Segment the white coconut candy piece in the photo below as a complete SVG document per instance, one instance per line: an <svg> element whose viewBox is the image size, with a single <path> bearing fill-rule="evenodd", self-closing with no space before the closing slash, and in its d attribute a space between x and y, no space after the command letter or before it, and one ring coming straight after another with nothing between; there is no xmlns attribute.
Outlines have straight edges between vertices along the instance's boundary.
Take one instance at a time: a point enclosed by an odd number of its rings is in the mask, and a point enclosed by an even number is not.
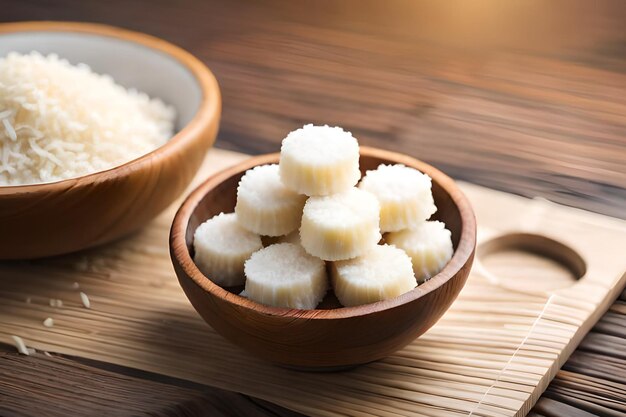
<svg viewBox="0 0 626 417"><path fill-rule="evenodd" d="M241 179L237 191L237 201L235 209L239 223L245 228L257 234L269 236L278 236L285 235L299 228L302 212L307 197L286 187L280 177L278 165L274 164L255 167L247 171Z"/></svg>
<svg viewBox="0 0 626 417"><path fill-rule="evenodd" d="M375 195L381 206L380 222L381 232L397 231L408 228L415 227L430 217L437 210L432 195L432 182L430 177L413 168L398 164L399 165L381 165L375 170L367 171L358 187Z"/></svg>
<svg viewBox="0 0 626 417"><path fill-rule="evenodd" d="M288 243L282 243L269 246L254 253L245 264L245 272L246 278L245 293L248 298L262 304L277 307L300 309L314 309L325 296L328 286L328 280L325 265L323 261L306 253L300 245Z"/></svg>
<svg viewBox="0 0 626 417"><path fill-rule="evenodd" d="M335 262L331 265L331 276L333 288L336 296L343 306L356 306L394 298L411 290L416 287L417 283L414 277L410 258L405 252L391 245L377 245L366 254L354 259Z"/></svg>
<svg viewBox="0 0 626 417"><path fill-rule="evenodd" d="M411 258L416 278L419 282L423 282L435 275L444 267L451 258L453 254L453 247L451 237L451 232L445 228L445 224L439 221L427 221L415 228L391 233L386 236L386 241L404 250Z"/></svg>
<svg viewBox="0 0 626 417"><path fill-rule="evenodd" d="M203 274L220 286L232 286L241 285L245 282L244 267L244 262L256 251L262 248L260 236L247 230L240 225L234 213L224 214L222 213L206 221L197 228L194 234L194 261Z"/></svg>
<svg viewBox="0 0 626 417"><path fill-rule="evenodd" d="M351 188L345 192L329 196L309 198L305 204L300 231L300 237L301 243L308 253L327 261L350 259L364 254L378 243L381 238L379 223L380 206L377 200L372 194L355 188Z"/></svg>
<svg viewBox="0 0 626 417"><path fill-rule="evenodd" d="M356 185L360 177L359 164L359 149L357 140L348 132L339 127L319 126L309 124L290 133L282 142L280 160L280 175L285 185L299 193L310 196L317 195L328 195L344 191Z"/></svg>

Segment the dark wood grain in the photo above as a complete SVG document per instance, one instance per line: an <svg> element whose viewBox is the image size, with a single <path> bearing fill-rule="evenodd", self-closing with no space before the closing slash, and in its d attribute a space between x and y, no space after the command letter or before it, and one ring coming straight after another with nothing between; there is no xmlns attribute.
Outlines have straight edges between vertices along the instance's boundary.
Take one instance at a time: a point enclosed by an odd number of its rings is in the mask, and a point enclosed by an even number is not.
<svg viewBox="0 0 626 417"><path fill-rule="evenodd" d="M352 130L362 143L402 151L431 163L455 177L510 192L536 196L626 219L626 58L626 3L620 0L583 1L485 0L480 2L388 1L359 1L313 2L214 0L94 2L74 0L4 0L0 21L44 19L91 21L113 24L157 35L185 47L209 65L220 82L224 100L224 113L217 146L253 153L274 152L286 132L307 121L338 124ZM531 414L539 416L618 415L624 404L626 296L622 296L584 341L552 383ZM112 403L113 415L159 414L163 403L137 398L140 404ZM52 413L65 401L73 401L85 395L84 390L56 391L61 372L42 388L54 393L55 401L46 403ZM128 389L157 392L164 398L180 398L140 374L127 377ZM222 414L250 400L242 396L208 395ZM30 405L39 393L20 391L23 400L12 405L13 415L39 415ZM58 364L72 368L77 381L92 381L92 368L77 371L74 360ZM37 370L38 358L13 356L14 365ZM279 415L274 407L258 405L254 411L261 415ZM115 393L114 378L99 385L103 392ZM84 415L95 415L99 409L85 405ZM201 389L185 393L192 402ZM0 378L0 394L5 393L5 377ZM599 386L602 393L589 395ZM461 3L481 5L463 8Z"/></svg>
<svg viewBox="0 0 626 417"><path fill-rule="evenodd" d="M148 415L154 417L246 416L251 415L267 415L285 417L294 417L298 414L243 395L213 388L209 389L189 382L119 367L115 368L115 372L100 369L97 362L85 363L55 355L48 357L41 352L25 359L14 352L6 352L10 347L3 344L0 348L0 413L3 417L32 416L60 417L75 416L132 416ZM117 401L110 401L113 396Z"/></svg>

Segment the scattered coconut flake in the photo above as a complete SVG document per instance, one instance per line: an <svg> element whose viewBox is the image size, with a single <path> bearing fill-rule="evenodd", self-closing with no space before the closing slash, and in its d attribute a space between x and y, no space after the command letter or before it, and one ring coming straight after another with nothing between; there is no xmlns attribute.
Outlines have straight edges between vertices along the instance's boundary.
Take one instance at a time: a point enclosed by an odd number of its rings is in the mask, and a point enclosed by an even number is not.
<svg viewBox="0 0 626 417"><path fill-rule="evenodd" d="M59 308L63 307L63 301L60 299L50 299L49 303L51 307L55 307Z"/></svg>
<svg viewBox="0 0 626 417"><path fill-rule="evenodd" d="M33 355L37 353L36 349L32 348L27 348L28 355Z"/></svg>
<svg viewBox="0 0 626 417"><path fill-rule="evenodd" d="M50 316L43 321L43 324L44 326L49 328L53 327L54 323L54 321Z"/></svg>
<svg viewBox="0 0 626 417"><path fill-rule="evenodd" d="M80 286L78 282L74 282L72 285L72 289L75 289L76 290L80 288Z"/></svg>
<svg viewBox="0 0 626 417"><path fill-rule="evenodd" d="M84 292L80 292L80 294L81 300L84 306L84 307L89 309L91 305L90 306L90 301L88 297Z"/></svg>
<svg viewBox="0 0 626 417"><path fill-rule="evenodd" d="M22 338L18 336L13 335L12 337L15 343L15 345L19 353L27 356L30 354Z"/></svg>
<svg viewBox="0 0 626 417"><path fill-rule="evenodd" d="M45 356L52 357L52 356L49 352L45 351L43 351L43 353Z"/></svg>
<svg viewBox="0 0 626 417"><path fill-rule="evenodd" d="M16 141L17 139L17 135L15 130L10 122L7 118L3 118L2 121L5 130L7 134L12 141Z"/></svg>

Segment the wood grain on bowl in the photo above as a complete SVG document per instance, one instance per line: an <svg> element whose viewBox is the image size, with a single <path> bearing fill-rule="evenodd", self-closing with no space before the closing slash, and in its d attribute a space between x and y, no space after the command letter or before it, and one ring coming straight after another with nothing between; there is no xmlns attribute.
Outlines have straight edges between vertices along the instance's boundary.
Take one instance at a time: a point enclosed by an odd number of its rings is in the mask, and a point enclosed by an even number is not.
<svg viewBox="0 0 626 417"><path fill-rule="evenodd" d="M104 243L128 234L145 225L180 195L196 173L208 149L212 146L217 133L221 109L221 99L217 82L205 65L185 51L165 41L143 34L103 25L59 22L26 22L0 24L0 34L26 32L63 32L111 37L152 49L172 58L193 75L202 93L200 105L190 122L163 146L141 157L117 167L78 178L43 184L0 187L0 259L18 259L42 257L71 252ZM152 68L141 68L148 71Z"/></svg>
<svg viewBox="0 0 626 417"><path fill-rule="evenodd" d="M170 248L175 270L183 289L196 310L213 328L234 343L259 357L281 365L309 369L333 369L370 362L385 357L407 344L430 328L443 314L454 300L465 283L472 264L476 239L476 222L469 202L449 177L429 165L404 155L372 148L361 147L360 170L374 169L381 163L400 163L427 173L433 180L433 194L438 210L435 218L444 221L451 231L455 252L451 260L439 274L417 288L394 299L356 307L332 309L300 310L269 307L238 296L215 284L198 270L193 261L193 232L202 222L221 212L231 212L234 208L238 181L246 170L258 165L278 162L279 153L254 157L211 177L191 194L179 209L172 226L170 238Z"/></svg>

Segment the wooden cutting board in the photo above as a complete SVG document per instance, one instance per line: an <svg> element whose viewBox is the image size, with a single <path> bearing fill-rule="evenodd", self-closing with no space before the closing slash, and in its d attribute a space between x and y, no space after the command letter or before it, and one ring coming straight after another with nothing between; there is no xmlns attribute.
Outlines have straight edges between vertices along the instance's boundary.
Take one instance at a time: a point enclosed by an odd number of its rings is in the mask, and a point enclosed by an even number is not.
<svg viewBox="0 0 626 417"><path fill-rule="evenodd" d="M14 343L12 335L20 336L29 347L128 366L240 392L271 401L288 408L312 415L353 415L368 413L389 416L445 416L456 415L501 416L525 415L578 343L613 301L626 281L626 258L622 249L626 246L626 222L538 200L527 199L463 183L461 187L475 206L479 227L479 246L476 263L466 286L449 311L430 331L387 359L341 373L304 373L279 368L258 360L225 341L201 320L186 300L171 267L166 239L177 203L141 232L117 243L78 254L40 261L0 262L0 342ZM214 172L240 160L246 155L212 149L195 184ZM80 291L89 297L91 308L84 307ZM42 325L46 318L53 318L53 327Z"/></svg>

